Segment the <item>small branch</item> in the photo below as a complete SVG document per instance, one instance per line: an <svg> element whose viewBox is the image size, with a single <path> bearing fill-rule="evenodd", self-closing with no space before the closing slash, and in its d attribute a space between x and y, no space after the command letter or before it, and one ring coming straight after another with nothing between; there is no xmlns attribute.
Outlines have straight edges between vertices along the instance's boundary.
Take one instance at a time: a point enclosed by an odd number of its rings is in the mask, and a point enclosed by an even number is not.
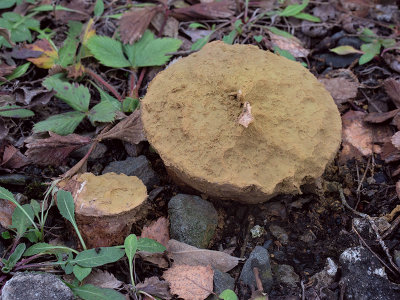
<svg viewBox="0 0 400 300"><path fill-rule="evenodd" d="M135 91L135 95L138 100L139 97L139 90L141 86L142 82L144 78L144 76L146 72L147 68L146 69L145 67L141 69L141 72L139 76L138 80L136 84Z"/></svg>
<svg viewBox="0 0 400 300"><path fill-rule="evenodd" d="M122 102L122 97L115 89L115 88L108 83L99 75L90 69L89 68L85 68L85 72L95 80L106 88L121 102Z"/></svg>

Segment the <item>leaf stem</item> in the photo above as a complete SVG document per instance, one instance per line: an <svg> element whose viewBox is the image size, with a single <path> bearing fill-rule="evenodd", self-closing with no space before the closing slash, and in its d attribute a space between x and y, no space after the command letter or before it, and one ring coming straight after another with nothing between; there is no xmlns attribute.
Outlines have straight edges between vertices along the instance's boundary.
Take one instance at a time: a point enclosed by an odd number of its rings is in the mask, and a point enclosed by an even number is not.
<svg viewBox="0 0 400 300"><path fill-rule="evenodd" d="M122 96L117 92L115 88L108 83L99 75L92 70L88 68L85 68L85 72L95 80L101 84L106 88L121 102L122 102Z"/></svg>

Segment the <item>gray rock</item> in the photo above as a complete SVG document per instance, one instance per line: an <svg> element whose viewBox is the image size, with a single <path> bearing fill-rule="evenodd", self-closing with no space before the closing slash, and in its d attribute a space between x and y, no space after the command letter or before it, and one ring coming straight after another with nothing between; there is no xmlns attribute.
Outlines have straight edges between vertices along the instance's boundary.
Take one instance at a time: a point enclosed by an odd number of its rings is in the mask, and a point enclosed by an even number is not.
<svg viewBox="0 0 400 300"><path fill-rule="evenodd" d="M276 265L273 269L273 273L274 277L278 283L285 284L292 287L297 287L297 283L301 282L299 277L295 272L293 267L289 265L281 264L283 265Z"/></svg>
<svg viewBox="0 0 400 300"><path fill-rule="evenodd" d="M270 263L270 259L268 251L264 248L260 246L256 246L245 263L241 272L239 279L241 281L248 286L252 286L256 289L256 284L255 277L253 272L253 268L257 267L259 271L259 275L262 283L264 292L270 292L273 283L271 267Z"/></svg>
<svg viewBox="0 0 400 300"><path fill-rule="evenodd" d="M48 273L35 273L29 272L27 273L17 273L8 281L7 281L2 290L2 300L74 300L73 292L56 276Z"/></svg>
<svg viewBox="0 0 400 300"><path fill-rule="evenodd" d="M270 227L269 225L269 230L273 236L279 240L283 245L287 245L289 241L289 237L285 230L279 226L277 225L271 225Z"/></svg>
<svg viewBox="0 0 400 300"><path fill-rule="evenodd" d="M345 299L364 300L374 299L375 300L391 300L400 299L400 286L389 281L384 268L380 261L365 248L361 246L346 249L340 256L340 264L342 268L342 275L341 282L345 287Z"/></svg>
<svg viewBox="0 0 400 300"><path fill-rule="evenodd" d="M214 273L213 281L214 285L214 291L217 295L221 294L224 290L229 289L234 290L234 288L235 280L228 273L222 272L215 268Z"/></svg>
<svg viewBox="0 0 400 300"><path fill-rule="evenodd" d="M168 211L170 223L170 230L171 238L199 248L206 248L213 237L214 236L218 221L218 216L217 212L212 204L197 196L183 194L179 194L173 197L172 197L168 204Z"/></svg>
<svg viewBox="0 0 400 300"><path fill-rule="evenodd" d="M0 178L0 184L5 185L15 185L24 186L28 184L28 180L29 182L31 179L31 177L25 175L17 174L9 174L5 175L1 175Z"/></svg>
<svg viewBox="0 0 400 300"><path fill-rule="evenodd" d="M316 235L310 230L307 231L300 236L299 239L306 243L308 243L312 242L316 239Z"/></svg>
<svg viewBox="0 0 400 300"><path fill-rule="evenodd" d="M112 162L103 170L102 174L113 172L119 174L125 174L129 176L137 176L146 186L148 190L151 190L154 186L159 184L160 180L158 176L151 167L150 163L144 155L137 157L130 157L123 161L116 161Z"/></svg>
<svg viewBox="0 0 400 300"><path fill-rule="evenodd" d="M130 157L136 157L140 155L143 149L143 143L135 144L133 144L126 142L123 143L125 150Z"/></svg>
<svg viewBox="0 0 400 300"><path fill-rule="evenodd" d="M88 161L94 161L99 159L104 156L107 150L107 146L101 143L98 143L96 147L92 152L89 157ZM77 159L82 159L87 153L92 145L91 144L87 144L73 151L70 156Z"/></svg>

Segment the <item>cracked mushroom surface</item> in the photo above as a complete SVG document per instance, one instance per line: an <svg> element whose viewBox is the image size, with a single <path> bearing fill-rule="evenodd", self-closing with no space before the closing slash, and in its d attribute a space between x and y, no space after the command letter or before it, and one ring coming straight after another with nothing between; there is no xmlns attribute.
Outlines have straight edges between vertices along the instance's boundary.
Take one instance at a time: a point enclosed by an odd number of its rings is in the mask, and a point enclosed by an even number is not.
<svg viewBox="0 0 400 300"><path fill-rule="evenodd" d="M157 75L150 84L142 105L142 117L147 138L160 155L173 178L213 197L249 203L264 202L278 194L299 193L301 185L321 176L327 164L334 158L341 141L341 121L339 112L330 94L309 71L298 63L250 45L227 45L222 42L213 42L204 46L202 50L178 61Z"/></svg>

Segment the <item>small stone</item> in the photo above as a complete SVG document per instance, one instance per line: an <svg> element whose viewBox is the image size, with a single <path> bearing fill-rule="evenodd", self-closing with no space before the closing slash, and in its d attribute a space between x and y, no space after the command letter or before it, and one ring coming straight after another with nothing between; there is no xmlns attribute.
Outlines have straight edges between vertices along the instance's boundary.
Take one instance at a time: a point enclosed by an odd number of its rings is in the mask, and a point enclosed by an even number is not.
<svg viewBox="0 0 400 300"><path fill-rule="evenodd" d="M293 267L289 265L281 264L283 265L278 265L274 266L273 270L274 276L278 283L285 284L292 287L297 287L297 283L301 282L299 277L295 272Z"/></svg>
<svg viewBox="0 0 400 300"><path fill-rule="evenodd" d="M299 239L306 243L309 243L315 240L316 239L316 235L310 230L309 230L303 234L299 237Z"/></svg>
<svg viewBox="0 0 400 300"><path fill-rule="evenodd" d="M265 234L265 229L262 227L258 225L256 225L251 229L250 230L252 237L253 238L257 238L263 236L264 232Z"/></svg>
<svg viewBox="0 0 400 300"><path fill-rule="evenodd" d="M281 227L277 225L271 225L269 228L270 231L273 236L278 239L281 244L286 245L287 245L289 241L289 237L285 230Z"/></svg>
<svg viewBox="0 0 400 300"><path fill-rule="evenodd" d="M171 238L199 248L207 248L207 247L214 235L218 222L218 215L213 205L209 202L197 196L183 194L179 194L173 197L172 197L168 204L168 211L170 222L170 230Z"/></svg>
<svg viewBox="0 0 400 300"><path fill-rule="evenodd" d="M397 266L400 268L400 251L398 250L394 250L394 260Z"/></svg>
<svg viewBox="0 0 400 300"><path fill-rule="evenodd" d="M224 290L229 289L233 290L234 288L235 280L228 273L222 272L215 268L214 273L213 281L214 283L214 291L217 295L221 294Z"/></svg>
<svg viewBox="0 0 400 300"><path fill-rule="evenodd" d="M34 273L30 272L28 273L17 273L8 281L7 281L2 290L2 300L74 300L73 292L56 276L48 273Z"/></svg>
<svg viewBox="0 0 400 300"><path fill-rule="evenodd" d="M140 155L143 149L143 144L141 143L137 144L133 144L126 142L123 143L125 150L130 157L136 157Z"/></svg>
<svg viewBox="0 0 400 300"><path fill-rule="evenodd" d="M103 170L102 174L113 172L117 174L121 174L121 173L125 174L129 176L136 176L141 179L146 186L149 192L156 185L160 184L160 180L158 176L151 167L150 163L144 155L136 157L130 157L123 161L116 161L112 162Z"/></svg>
<svg viewBox="0 0 400 300"><path fill-rule="evenodd" d="M256 246L245 263L241 272L239 279L245 284L249 286L256 288L256 284L255 277L253 272L253 268L258 267L260 279L262 283L264 292L268 292L271 290L273 281L269 255L268 251L264 248L260 246Z"/></svg>
<svg viewBox="0 0 400 300"><path fill-rule="evenodd" d="M99 159L103 157L107 150L107 146L101 143L98 143L97 145L90 155L88 160L90 161L94 161ZM91 144L87 144L75 150L71 153L71 157L79 159L82 159L87 153L92 145Z"/></svg>
<svg viewBox="0 0 400 300"><path fill-rule="evenodd" d="M342 270L342 274L341 283L346 287L345 292L345 299L365 300L369 299L384 300L400 299L400 285L390 282L387 277L384 267L376 257L365 248L359 245L358 247L348 248L340 255L340 263Z"/></svg>

